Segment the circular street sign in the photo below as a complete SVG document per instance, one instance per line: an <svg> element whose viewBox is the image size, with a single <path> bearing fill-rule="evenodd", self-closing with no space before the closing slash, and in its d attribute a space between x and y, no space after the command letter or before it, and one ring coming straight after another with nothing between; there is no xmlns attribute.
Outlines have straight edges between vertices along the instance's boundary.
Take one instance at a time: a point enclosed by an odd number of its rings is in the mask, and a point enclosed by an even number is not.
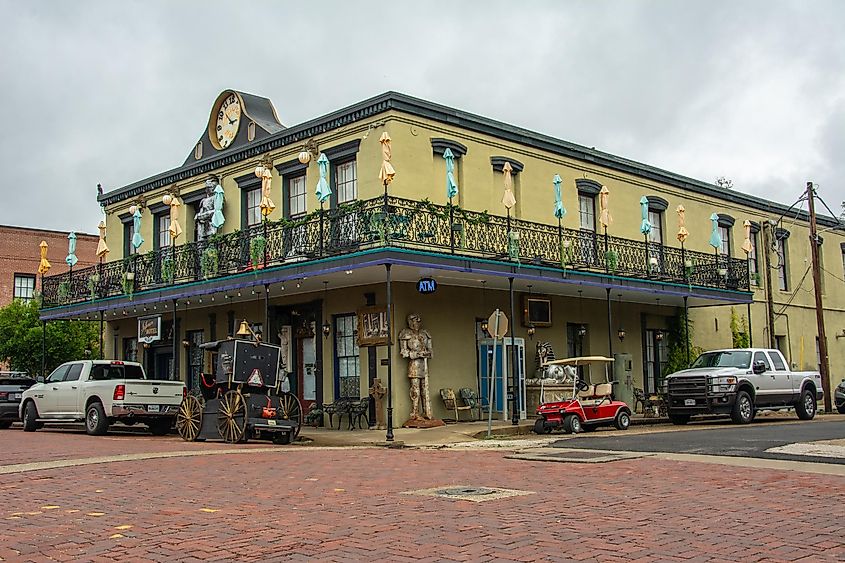
<svg viewBox="0 0 845 563"><path fill-rule="evenodd" d="M496 309L490 316L488 320L488 330L493 338L501 339L507 334L508 326L508 319L502 310ZM496 323L498 318L498 324Z"/></svg>

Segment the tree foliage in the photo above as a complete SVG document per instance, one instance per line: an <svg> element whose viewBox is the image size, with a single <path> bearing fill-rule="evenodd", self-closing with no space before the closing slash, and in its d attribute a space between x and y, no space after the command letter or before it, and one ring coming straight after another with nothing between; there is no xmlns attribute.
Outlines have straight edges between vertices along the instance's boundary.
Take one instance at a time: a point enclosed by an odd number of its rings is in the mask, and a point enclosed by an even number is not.
<svg viewBox="0 0 845 563"><path fill-rule="evenodd" d="M12 370L26 372L31 375L41 374L42 342L42 323L39 317L39 306L36 299L26 303L20 300L15 300L7 306L0 308L0 360L7 362ZM46 324L46 368L48 373L64 362L86 358L86 349L90 354L99 347L99 327L97 323L80 321L51 321Z"/></svg>
<svg viewBox="0 0 845 563"><path fill-rule="evenodd" d="M693 345L693 332L694 324L692 320L686 323L684 311L681 309L677 315L669 319L668 342L667 361L664 367L663 376L688 368L692 362L703 352L703 348ZM689 346L689 361L687 358L687 346ZM686 330L689 325L689 332Z"/></svg>
<svg viewBox="0 0 845 563"><path fill-rule="evenodd" d="M731 315L730 326L732 337L732 348L748 348L750 345L750 341L747 320L745 316L738 315L733 307L731 307Z"/></svg>

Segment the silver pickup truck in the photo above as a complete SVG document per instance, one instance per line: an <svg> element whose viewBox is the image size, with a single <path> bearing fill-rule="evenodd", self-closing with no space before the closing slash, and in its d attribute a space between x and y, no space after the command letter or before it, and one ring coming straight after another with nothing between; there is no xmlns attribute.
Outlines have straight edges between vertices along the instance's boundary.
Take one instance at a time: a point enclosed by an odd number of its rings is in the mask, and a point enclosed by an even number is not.
<svg viewBox="0 0 845 563"><path fill-rule="evenodd" d="M800 420L810 420L815 416L817 404L823 397L821 377L818 372L795 372L791 370L779 350L750 348L717 350L703 353L695 360L690 368L669 375L665 378L668 416L674 424L686 424L693 415L714 414L728 414L735 423L746 424L751 422L759 409L781 409L794 408Z"/></svg>

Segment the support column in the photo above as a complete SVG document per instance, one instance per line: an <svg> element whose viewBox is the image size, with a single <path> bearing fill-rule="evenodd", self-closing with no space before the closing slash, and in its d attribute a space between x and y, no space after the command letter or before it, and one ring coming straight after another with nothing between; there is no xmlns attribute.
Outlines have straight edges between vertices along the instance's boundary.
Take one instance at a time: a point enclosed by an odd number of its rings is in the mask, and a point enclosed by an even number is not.
<svg viewBox="0 0 845 563"><path fill-rule="evenodd" d="M41 376L46 378L46 321L42 321L42 343L41 366Z"/></svg>
<svg viewBox="0 0 845 563"><path fill-rule="evenodd" d="M520 416L519 407L520 404L519 399L520 388L519 381L519 374L517 364L517 356L514 337L516 324L515 311L514 282L514 278L509 276L509 290L510 304L511 326L511 340L512 382L513 388L512 415L511 420L513 425L518 425Z"/></svg>
<svg viewBox="0 0 845 563"><path fill-rule="evenodd" d="M606 288L607 300L607 310L608 332L608 349L609 347L608 357L613 358L612 328L611 288L609 287Z"/></svg>
<svg viewBox="0 0 845 563"><path fill-rule="evenodd" d="M99 337L100 359L105 359L104 348L104 313L101 309L100 314Z"/></svg>
<svg viewBox="0 0 845 563"><path fill-rule="evenodd" d="M172 381L179 381L179 371L178 350L177 346L179 341L177 327L177 300L173 299L172 330L172 348L173 366Z"/></svg>
<svg viewBox="0 0 845 563"><path fill-rule="evenodd" d="M685 333L685 343L686 353L687 367L689 367L691 361L690 356L690 346L691 336L689 330L689 315L688 300L688 296L685 295L683 298L684 304L684 311Z"/></svg>
<svg viewBox="0 0 845 563"><path fill-rule="evenodd" d="M388 334L387 355L388 366L387 367L387 392L388 396L387 415L387 426L386 441L391 442L394 440L393 426L392 387L392 349L393 345L392 336L392 295L391 272L391 263L385 264L386 271L387 317L387 330ZM385 203L387 198L385 194Z"/></svg>

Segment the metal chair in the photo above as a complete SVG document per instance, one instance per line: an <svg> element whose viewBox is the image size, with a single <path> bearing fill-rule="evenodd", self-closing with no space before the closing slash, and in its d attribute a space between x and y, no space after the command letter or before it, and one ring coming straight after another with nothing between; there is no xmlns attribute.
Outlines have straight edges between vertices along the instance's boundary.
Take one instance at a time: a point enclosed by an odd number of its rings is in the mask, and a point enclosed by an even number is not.
<svg viewBox="0 0 845 563"><path fill-rule="evenodd" d="M459 423L459 411L470 411L471 407L464 405L458 405L458 400L452 388L440 389L441 400L442 398L444 405L447 410L455 412L455 421Z"/></svg>

